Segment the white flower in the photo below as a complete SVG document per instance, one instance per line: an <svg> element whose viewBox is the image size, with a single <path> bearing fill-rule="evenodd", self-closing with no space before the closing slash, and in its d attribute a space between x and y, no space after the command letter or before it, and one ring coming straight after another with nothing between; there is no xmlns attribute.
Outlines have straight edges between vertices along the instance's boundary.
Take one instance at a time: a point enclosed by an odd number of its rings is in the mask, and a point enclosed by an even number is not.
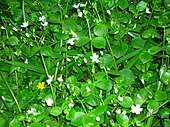
<svg viewBox="0 0 170 127"><path fill-rule="evenodd" d="M87 1L85 4L80 4L80 7L85 7L87 5Z"/></svg>
<svg viewBox="0 0 170 127"><path fill-rule="evenodd" d="M100 117L98 115L96 118L96 121L100 122L98 121L100 121Z"/></svg>
<svg viewBox="0 0 170 127"><path fill-rule="evenodd" d="M107 113L110 117L111 114L110 111L107 111Z"/></svg>
<svg viewBox="0 0 170 127"><path fill-rule="evenodd" d="M50 127L48 124L46 127Z"/></svg>
<svg viewBox="0 0 170 127"><path fill-rule="evenodd" d="M26 59L24 63L28 64L28 59Z"/></svg>
<svg viewBox="0 0 170 127"><path fill-rule="evenodd" d="M70 103L71 104L68 104L69 109L70 108L74 107L74 104Z"/></svg>
<svg viewBox="0 0 170 127"><path fill-rule="evenodd" d="M119 101L123 101L123 97L119 96L118 95L118 99Z"/></svg>
<svg viewBox="0 0 170 127"><path fill-rule="evenodd" d="M89 87L87 85L86 87L86 91L89 92L91 91Z"/></svg>
<svg viewBox="0 0 170 127"><path fill-rule="evenodd" d="M90 55L90 60L91 58L93 63L94 62L98 63L99 61L98 57L100 56L96 55L96 53L92 53L94 54L91 56Z"/></svg>
<svg viewBox="0 0 170 127"><path fill-rule="evenodd" d="M69 63L71 61L68 57L67 60Z"/></svg>
<svg viewBox="0 0 170 127"><path fill-rule="evenodd" d="M152 13L149 11L149 8L146 8L146 13L148 14Z"/></svg>
<svg viewBox="0 0 170 127"><path fill-rule="evenodd" d="M121 109L117 109L116 112L118 114L122 113L121 112Z"/></svg>
<svg viewBox="0 0 170 127"><path fill-rule="evenodd" d="M48 106L52 106L53 102L54 103L52 99L50 98L46 99L45 100Z"/></svg>
<svg viewBox="0 0 170 127"><path fill-rule="evenodd" d="M68 40L68 44L73 45L74 45L74 42L75 38L72 38Z"/></svg>
<svg viewBox="0 0 170 127"><path fill-rule="evenodd" d="M140 114L140 112L144 109L139 107L141 106L138 104L136 106L132 105L131 108L131 112L133 113Z"/></svg>
<svg viewBox="0 0 170 127"><path fill-rule="evenodd" d="M41 22L42 27L43 26L47 26L48 24L48 22L46 20L45 22Z"/></svg>
<svg viewBox="0 0 170 127"><path fill-rule="evenodd" d="M80 11L79 13L78 11L78 17L82 17L83 15L84 14Z"/></svg>
<svg viewBox="0 0 170 127"><path fill-rule="evenodd" d="M45 20L45 16L41 16L41 18L40 16L38 21L44 22Z"/></svg>
<svg viewBox="0 0 170 127"><path fill-rule="evenodd" d="M23 27L24 27L24 28L28 26L29 24L28 20L27 22L25 22L20 26Z"/></svg>
<svg viewBox="0 0 170 127"><path fill-rule="evenodd" d="M3 113L3 110L0 110L1 113Z"/></svg>
<svg viewBox="0 0 170 127"><path fill-rule="evenodd" d="M5 27L3 26L1 26L1 29L5 29Z"/></svg>
<svg viewBox="0 0 170 127"><path fill-rule="evenodd" d="M0 97L4 100L5 100L5 97L4 96Z"/></svg>
<svg viewBox="0 0 170 127"><path fill-rule="evenodd" d="M49 75L48 76L49 79L47 80L46 81L49 86L53 80L53 77L55 76L51 75L53 76Z"/></svg>
<svg viewBox="0 0 170 127"><path fill-rule="evenodd" d="M24 35L27 37L29 37L29 34L27 33Z"/></svg>
<svg viewBox="0 0 170 127"><path fill-rule="evenodd" d="M118 92L118 89L116 87L114 91L117 95Z"/></svg>
<svg viewBox="0 0 170 127"><path fill-rule="evenodd" d="M62 76L62 75L58 78L56 79L60 82L62 82L63 81Z"/></svg>
<svg viewBox="0 0 170 127"><path fill-rule="evenodd" d="M15 31L18 31L16 27L13 27L14 32Z"/></svg>
<svg viewBox="0 0 170 127"><path fill-rule="evenodd" d="M35 108L31 108L31 109L27 111L27 114L32 114L36 112L36 109Z"/></svg>
<svg viewBox="0 0 170 127"><path fill-rule="evenodd" d="M126 113L126 111L125 110L121 113L125 115Z"/></svg>
<svg viewBox="0 0 170 127"><path fill-rule="evenodd" d="M74 8L79 8L80 4L79 2L76 6L76 4L73 5Z"/></svg>
<svg viewBox="0 0 170 127"><path fill-rule="evenodd" d="M103 57L103 51L100 51L100 53Z"/></svg>
<svg viewBox="0 0 170 127"><path fill-rule="evenodd" d="M70 86L69 83L68 85L67 83L66 85L69 90Z"/></svg>
<svg viewBox="0 0 170 127"><path fill-rule="evenodd" d="M107 12L110 16L111 13L110 10L107 10Z"/></svg>
<svg viewBox="0 0 170 127"><path fill-rule="evenodd" d="M85 58L82 60L86 63L87 63L87 59Z"/></svg>

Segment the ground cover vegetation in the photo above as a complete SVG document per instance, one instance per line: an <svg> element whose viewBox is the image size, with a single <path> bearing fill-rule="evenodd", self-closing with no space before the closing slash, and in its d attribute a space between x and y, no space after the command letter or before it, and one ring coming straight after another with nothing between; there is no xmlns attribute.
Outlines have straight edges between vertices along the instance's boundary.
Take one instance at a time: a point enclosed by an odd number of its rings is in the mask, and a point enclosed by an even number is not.
<svg viewBox="0 0 170 127"><path fill-rule="evenodd" d="M169 127L170 123L169 115L170 113L170 68L169 64L170 50L170 0L88 0L84 1L78 0L0 0L0 84L0 127L93 127Z"/></svg>

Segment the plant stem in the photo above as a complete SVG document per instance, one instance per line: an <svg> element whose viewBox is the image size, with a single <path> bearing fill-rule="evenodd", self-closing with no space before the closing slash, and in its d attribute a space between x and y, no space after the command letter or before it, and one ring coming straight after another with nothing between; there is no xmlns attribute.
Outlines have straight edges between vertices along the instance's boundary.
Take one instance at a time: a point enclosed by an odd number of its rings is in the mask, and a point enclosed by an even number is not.
<svg viewBox="0 0 170 127"><path fill-rule="evenodd" d="M22 2L22 10L23 14L24 22L26 22L26 19L24 6L24 0Z"/></svg>
<svg viewBox="0 0 170 127"><path fill-rule="evenodd" d="M8 83L4 77L2 73L3 72L0 72L1 76L3 79L6 85L12 96L15 102L20 113L22 113L22 111L18 102L13 92Z"/></svg>

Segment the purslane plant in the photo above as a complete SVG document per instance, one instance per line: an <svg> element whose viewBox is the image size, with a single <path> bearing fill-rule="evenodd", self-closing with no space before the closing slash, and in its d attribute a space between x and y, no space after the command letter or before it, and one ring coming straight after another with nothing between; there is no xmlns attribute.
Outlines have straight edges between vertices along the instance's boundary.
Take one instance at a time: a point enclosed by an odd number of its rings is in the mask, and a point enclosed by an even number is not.
<svg viewBox="0 0 170 127"><path fill-rule="evenodd" d="M78 1L60 0L36 0L38 1L26 0L21 1L13 0L1 1L0 10L1 27L0 32L0 120L0 126L3 127L59 127L71 126L82 127L95 127L106 126L121 127L139 126L143 127L158 126L169 127L170 123L169 115L170 87L170 72L169 68L170 42L170 17L169 8L170 2L167 0L145 0L141 1L137 0L130 1L126 0L107 0L103 1L99 0L89 0L82 2Z"/></svg>

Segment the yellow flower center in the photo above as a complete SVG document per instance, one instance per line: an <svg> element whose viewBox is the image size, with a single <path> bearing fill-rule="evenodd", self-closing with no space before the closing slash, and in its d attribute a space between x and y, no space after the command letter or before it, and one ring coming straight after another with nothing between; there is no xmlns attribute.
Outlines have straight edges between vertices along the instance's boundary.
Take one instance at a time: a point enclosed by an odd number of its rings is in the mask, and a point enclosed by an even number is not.
<svg viewBox="0 0 170 127"><path fill-rule="evenodd" d="M37 89L42 89L40 90L44 89L44 85L45 83L44 82L40 83L42 82L38 83L37 87L39 88Z"/></svg>

